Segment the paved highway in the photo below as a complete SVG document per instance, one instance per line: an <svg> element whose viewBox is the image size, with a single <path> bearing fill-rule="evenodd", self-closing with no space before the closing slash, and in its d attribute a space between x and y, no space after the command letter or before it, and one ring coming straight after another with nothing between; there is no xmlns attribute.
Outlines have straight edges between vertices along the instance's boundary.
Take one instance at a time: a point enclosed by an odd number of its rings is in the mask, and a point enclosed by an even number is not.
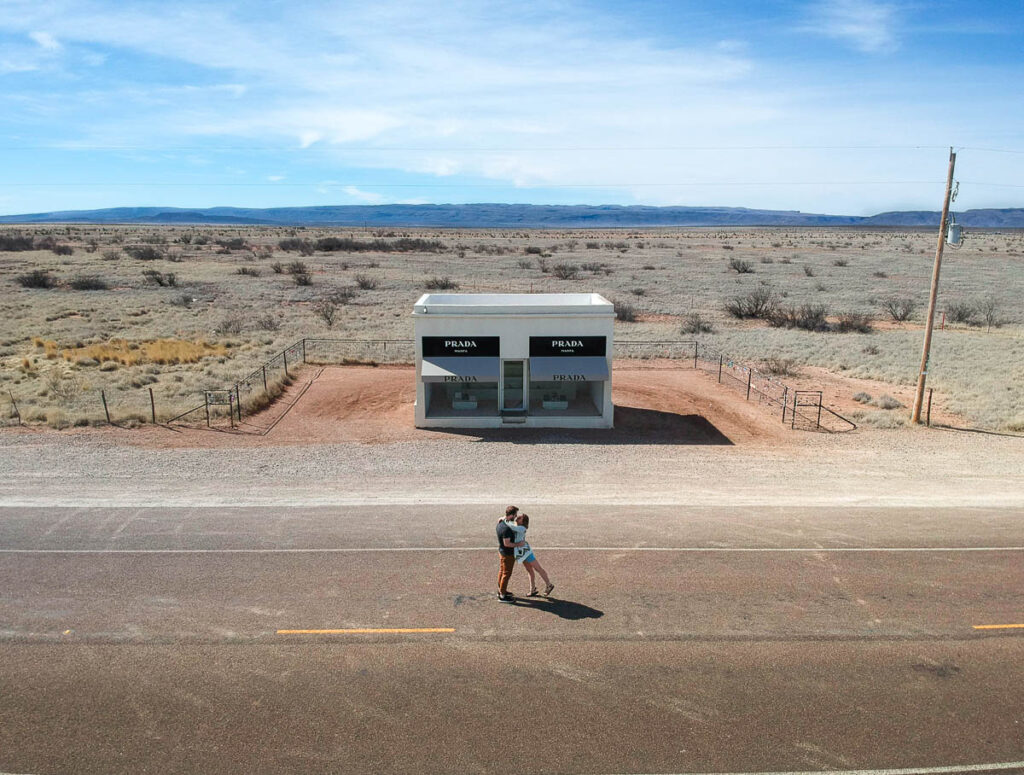
<svg viewBox="0 0 1024 775"><path fill-rule="evenodd" d="M651 773L822 771L1024 772L1024 626L1024 588L1024 509L745 509L626 506L524 508L532 515L531 543L557 583L553 597L504 605L494 599L497 564L493 527L503 504L439 505L326 508L4 508L0 516L0 773L456 772ZM528 581L519 567L511 587L523 594Z"/></svg>

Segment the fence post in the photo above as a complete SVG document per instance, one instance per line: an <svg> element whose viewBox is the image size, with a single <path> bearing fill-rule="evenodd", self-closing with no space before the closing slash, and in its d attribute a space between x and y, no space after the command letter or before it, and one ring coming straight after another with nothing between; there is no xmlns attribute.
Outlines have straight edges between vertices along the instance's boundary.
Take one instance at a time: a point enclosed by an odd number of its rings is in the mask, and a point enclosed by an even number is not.
<svg viewBox="0 0 1024 775"><path fill-rule="evenodd" d="M720 354L720 359L718 375L718 382L721 383L722 379L723 356L724 355Z"/></svg>
<svg viewBox="0 0 1024 775"><path fill-rule="evenodd" d="M782 421L783 425L785 423L787 406L788 398L788 386L784 386L784 394L782 404L783 406Z"/></svg>
<svg viewBox="0 0 1024 775"><path fill-rule="evenodd" d="M286 377L290 378L290 375L288 371L287 356L287 348L282 352L283 358L284 370Z"/></svg>
<svg viewBox="0 0 1024 775"><path fill-rule="evenodd" d="M816 428L820 428L821 426L820 419L821 415L822 399L822 395L819 391L818 396L818 408Z"/></svg>
<svg viewBox="0 0 1024 775"><path fill-rule="evenodd" d="M156 421L155 401L153 392L153 388L149 388L149 392L151 400L151 406L152 420L153 424L156 424L157 420Z"/></svg>
<svg viewBox="0 0 1024 775"><path fill-rule="evenodd" d="M746 395L746 400L750 401L749 400L751 389L751 385L753 369L748 369L748 381Z"/></svg>
<svg viewBox="0 0 1024 775"><path fill-rule="evenodd" d="M698 343L696 340L694 343L694 369L696 370L698 367Z"/></svg>
<svg viewBox="0 0 1024 775"><path fill-rule="evenodd" d="M234 403L234 397L229 389L229 413L230 425L233 430L235 427L235 418L234 414L235 410Z"/></svg>
<svg viewBox="0 0 1024 775"><path fill-rule="evenodd" d="M105 397L105 392L101 389L101 397L105 413L107 423L111 424L109 412L107 403Z"/></svg>
<svg viewBox="0 0 1024 775"><path fill-rule="evenodd" d="M204 391L204 401L207 427L209 428L210 426L209 397L208 392Z"/></svg>
<svg viewBox="0 0 1024 775"><path fill-rule="evenodd" d="M306 361L306 338L302 338L302 358L304 364Z"/></svg>
<svg viewBox="0 0 1024 775"><path fill-rule="evenodd" d="M269 392L268 391L266 373L266 367L265 363L262 367L262 374L265 393Z"/></svg>
<svg viewBox="0 0 1024 775"><path fill-rule="evenodd" d="M927 418L926 423L930 428L930 417L932 402L932 398L933 388L929 388L928 400L927 409Z"/></svg>
<svg viewBox="0 0 1024 775"><path fill-rule="evenodd" d="M21 425L21 420L20 411L18 407L12 391L9 390L9 393L14 413L17 416L19 425Z"/></svg>
<svg viewBox="0 0 1024 775"><path fill-rule="evenodd" d="M241 401L240 400L239 385L240 384L236 383L235 390L235 401L237 409L239 423L242 419Z"/></svg>

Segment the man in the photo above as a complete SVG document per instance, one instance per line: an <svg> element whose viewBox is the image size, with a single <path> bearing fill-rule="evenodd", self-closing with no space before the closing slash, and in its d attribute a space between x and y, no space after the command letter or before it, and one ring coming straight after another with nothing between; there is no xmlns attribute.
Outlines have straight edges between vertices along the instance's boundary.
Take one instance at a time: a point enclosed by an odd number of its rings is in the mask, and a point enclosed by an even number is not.
<svg viewBox="0 0 1024 775"><path fill-rule="evenodd" d="M516 541L516 535L513 529L508 525L508 520L514 520L518 513L518 507L509 505L506 509L504 518L498 521L496 528L500 562L498 582L498 601L511 603L515 601L515 597L508 592L508 586L515 564L515 547L524 545L525 541Z"/></svg>

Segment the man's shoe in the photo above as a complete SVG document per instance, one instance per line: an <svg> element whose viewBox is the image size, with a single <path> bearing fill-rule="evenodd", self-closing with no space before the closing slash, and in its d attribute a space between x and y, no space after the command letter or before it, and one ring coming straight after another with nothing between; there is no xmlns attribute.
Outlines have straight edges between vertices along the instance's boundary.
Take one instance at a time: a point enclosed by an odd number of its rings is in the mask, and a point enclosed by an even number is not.
<svg viewBox="0 0 1024 775"><path fill-rule="evenodd" d="M498 593L497 597L499 601L504 602L510 603L515 601L515 597L510 594L503 595L500 593Z"/></svg>

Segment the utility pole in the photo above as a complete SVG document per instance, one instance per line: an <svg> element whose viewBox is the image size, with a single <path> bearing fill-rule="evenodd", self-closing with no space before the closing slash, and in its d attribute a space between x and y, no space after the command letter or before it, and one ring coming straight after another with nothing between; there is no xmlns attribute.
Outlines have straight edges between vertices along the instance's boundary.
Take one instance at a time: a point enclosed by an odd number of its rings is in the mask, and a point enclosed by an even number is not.
<svg viewBox="0 0 1024 775"><path fill-rule="evenodd" d="M945 242L956 156L951 146L944 203L942 211L938 241L933 271L922 356L911 420L915 424L920 424L929 361L930 349L934 320L942 255Z"/></svg>

